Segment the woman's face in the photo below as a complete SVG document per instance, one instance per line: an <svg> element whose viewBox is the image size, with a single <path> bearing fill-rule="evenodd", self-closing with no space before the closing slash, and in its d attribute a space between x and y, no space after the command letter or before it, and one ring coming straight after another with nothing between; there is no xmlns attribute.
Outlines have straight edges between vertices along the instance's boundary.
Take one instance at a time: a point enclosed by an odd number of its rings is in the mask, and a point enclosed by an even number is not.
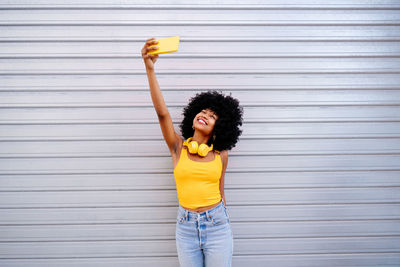
<svg viewBox="0 0 400 267"><path fill-rule="evenodd" d="M213 131L215 124L218 119L218 115L210 109L204 109L196 115L193 121L193 125L196 131L197 130L201 131L206 135L210 135Z"/></svg>

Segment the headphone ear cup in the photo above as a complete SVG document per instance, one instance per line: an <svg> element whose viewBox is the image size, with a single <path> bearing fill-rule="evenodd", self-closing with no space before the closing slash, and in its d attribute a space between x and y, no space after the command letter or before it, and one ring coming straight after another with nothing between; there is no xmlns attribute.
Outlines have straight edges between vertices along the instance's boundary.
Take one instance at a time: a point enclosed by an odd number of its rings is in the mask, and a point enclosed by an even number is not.
<svg viewBox="0 0 400 267"><path fill-rule="evenodd" d="M210 148L205 144L201 144L198 149L198 152L197 152L200 156L205 157L207 155L210 150Z"/></svg>
<svg viewBox="0 0 400 267"><path fill-rule="evenodd" d="M189 152L193 154L198 153L199 146L197 141L191 141L190 143L189 141L188 148Z"/></svg>

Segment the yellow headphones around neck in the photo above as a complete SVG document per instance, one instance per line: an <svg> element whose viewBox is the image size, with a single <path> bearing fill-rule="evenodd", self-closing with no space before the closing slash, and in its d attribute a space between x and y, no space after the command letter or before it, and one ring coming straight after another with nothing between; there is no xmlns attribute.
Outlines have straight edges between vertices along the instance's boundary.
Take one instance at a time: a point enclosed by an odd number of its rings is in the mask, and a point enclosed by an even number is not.
<svg viewBox="0 0 400 267"><path fill-rule="evenodd" d="M203 157L205 157L208 153L209 152L213 150L213 145L212 143L210 147L206 144L200 144L199 146L197 141L191 141L192 139L192 137L191 137L184 141L183 145L188 147L189 152L193 154L197 154Z"/></svg>

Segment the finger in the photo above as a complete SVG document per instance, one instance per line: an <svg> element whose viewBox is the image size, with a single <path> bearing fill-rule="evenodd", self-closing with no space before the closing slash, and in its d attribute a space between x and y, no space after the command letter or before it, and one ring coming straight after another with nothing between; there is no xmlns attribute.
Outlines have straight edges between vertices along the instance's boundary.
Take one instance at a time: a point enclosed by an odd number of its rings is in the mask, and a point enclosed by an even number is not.
<svg viewBox="0 0 400 267"><path fill-rule="evenodd" d="M150 41L146 42L146 46L157 44L159 42L156 40L148 40Z"/></svg>
<svg viewBox="0 0 400 267"><path fill-rule="evenodd" d="M151 38L147 40L146 43L151 43L157 40L155 38Z"/></svg>
<svg viewBox="0 0 400 267"><path fill-rule="evenodd" d="M146 49L146 53L157 50L158 49L157 45L156 47L147 47Z"/></svg>
<svg viewBox="0 0 400 267"><path fill-rule="evenodd" d="M145 50L145 53L148 54L150 52L157 50L158 48L151 47L147 47Z"/></svg>

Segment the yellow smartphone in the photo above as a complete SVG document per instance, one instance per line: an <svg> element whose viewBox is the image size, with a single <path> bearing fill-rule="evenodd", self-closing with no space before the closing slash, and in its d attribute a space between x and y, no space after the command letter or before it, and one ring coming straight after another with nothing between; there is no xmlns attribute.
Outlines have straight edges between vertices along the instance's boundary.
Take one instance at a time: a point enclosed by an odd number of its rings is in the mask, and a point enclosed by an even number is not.
<svg viewBox="0 0 400 267"><path fill-rule="evenodd" d="M180 38L179 36L174 36L172 37L157 39L158 43L150 46L148 47L158 46L158 49L147 53L148 54L153 54L151 55L159 54L175 52L177 52L179 44Z"/></svg>

